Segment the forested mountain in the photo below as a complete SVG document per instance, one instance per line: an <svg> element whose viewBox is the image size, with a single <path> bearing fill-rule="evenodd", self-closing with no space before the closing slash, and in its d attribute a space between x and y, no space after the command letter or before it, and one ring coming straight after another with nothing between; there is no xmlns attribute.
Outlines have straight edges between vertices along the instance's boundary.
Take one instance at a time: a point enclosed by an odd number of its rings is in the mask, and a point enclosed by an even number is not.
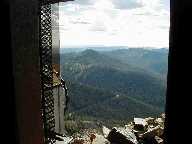
<svg viewBox="0 0 192 144"><path fill-rule="evenodd" d="M135 50L129 49L122 49L110 51L97 51L88 49L83 51L78 52L62 53L61 56L61 67L62 77L69 82L67 82L69 90L70 101L69 112L74 113L77 115L101 119L115 119L120 120L132 118L134 116L145 117L143 116L157 115L164 111L166 85L165 76L167 72L167 56L168 52L165 50L149 50L139 49Z"/></svg>
<svg viewBox="0 0 192 144"><path fill-rule="evenodd" d="M160 77L165 78L166 78L167 74L168 62L168 49L163 48L161 49L155 49L149 50L138 48L139 49L131 48L129 49L122 49L116 50L109 52L104 53L109 56L117 59L126 63L134 65L134 66L146 69L157 74L159 74Z"/></svg>
<svg viewBox="0 0 192 144"><path fill-rule="evenodd" d="M142 117L159 114L159 113L163 110L155 106L145 103L137 99L121 94L115 94L111 92L102 90L94 87L88 86L83 85L75 83L68 83L69 89L69 93L71 101L69 107L69 111L79 116L84 116L102 120L128 120L132 119L132 116L138 116Z"/></svg>

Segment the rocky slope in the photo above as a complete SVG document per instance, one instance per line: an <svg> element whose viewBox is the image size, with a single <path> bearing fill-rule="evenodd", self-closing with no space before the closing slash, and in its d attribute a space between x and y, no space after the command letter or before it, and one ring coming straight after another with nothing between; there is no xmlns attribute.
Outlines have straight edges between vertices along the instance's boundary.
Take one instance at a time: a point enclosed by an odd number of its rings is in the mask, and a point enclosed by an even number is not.
<svg viewBox="0 0 192 144"><path fill-rule="evenodd" d="M128 124L121 127L114 127L110 129L105 126L100 126L101 132L97 129L84 129L84 130L73 135L69 137L63 137L61 138L65 141L57 141L57 144L164 144L163 136L164 134L164 128L165 114L160 114L162 115L156 118L149 117L145 118L135 118L129 123Z"/></svg>

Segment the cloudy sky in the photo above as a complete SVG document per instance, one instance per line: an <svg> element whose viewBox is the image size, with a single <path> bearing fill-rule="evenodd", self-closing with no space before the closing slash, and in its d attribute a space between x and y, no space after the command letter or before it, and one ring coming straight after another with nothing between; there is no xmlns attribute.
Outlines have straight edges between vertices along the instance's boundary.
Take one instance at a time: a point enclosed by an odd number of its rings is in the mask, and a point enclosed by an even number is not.
<svg viewBox="0 0 192 144"><path fill-rule="evenodd" d="M80 46L92 45L117 46L142 47L168 47L169 41L169 21L170 17L169 8L169 0L75 0L74 2L70 2L60 3L59 19L60 31L60 41L61 47Z"/></svg>

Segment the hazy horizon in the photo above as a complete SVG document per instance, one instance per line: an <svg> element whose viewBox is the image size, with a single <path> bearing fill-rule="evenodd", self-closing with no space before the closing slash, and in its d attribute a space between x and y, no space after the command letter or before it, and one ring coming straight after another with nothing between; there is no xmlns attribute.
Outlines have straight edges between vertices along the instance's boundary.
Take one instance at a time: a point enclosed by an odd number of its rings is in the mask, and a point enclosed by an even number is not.
<svg viewBox="0 0 192 144"><path fill-rule="evenodd" d="M123 49L136 48L141 49L139 48L148 49L165 49L163 48L168 49L170 48L168 47L152 47L148 46L144 47L136 47L124 46L120 45L114 46L98 45L81 45L73 46L75 45L71 45L67 46L60 47L61 49L70 48L86 48L84 49L89 48L116 48Z"/></svg>

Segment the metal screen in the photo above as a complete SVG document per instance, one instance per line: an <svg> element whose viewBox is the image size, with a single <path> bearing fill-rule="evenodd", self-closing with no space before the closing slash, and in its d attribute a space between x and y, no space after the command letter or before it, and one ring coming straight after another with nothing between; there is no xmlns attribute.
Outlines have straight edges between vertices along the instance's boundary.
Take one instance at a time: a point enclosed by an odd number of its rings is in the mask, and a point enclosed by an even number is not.
<svg viewBox="0 0 192 144"><path fill-rule="evenodd" d="M53 77L52 58L52 35L51 16L51 4L46 4L42 2L40 8L40 55L41 73L42 93L42 113L45 138L45 143L48 144L53 144L56 142L55 137L55 128L54 109L54 100L52 88L53 84Z"/></svg>

